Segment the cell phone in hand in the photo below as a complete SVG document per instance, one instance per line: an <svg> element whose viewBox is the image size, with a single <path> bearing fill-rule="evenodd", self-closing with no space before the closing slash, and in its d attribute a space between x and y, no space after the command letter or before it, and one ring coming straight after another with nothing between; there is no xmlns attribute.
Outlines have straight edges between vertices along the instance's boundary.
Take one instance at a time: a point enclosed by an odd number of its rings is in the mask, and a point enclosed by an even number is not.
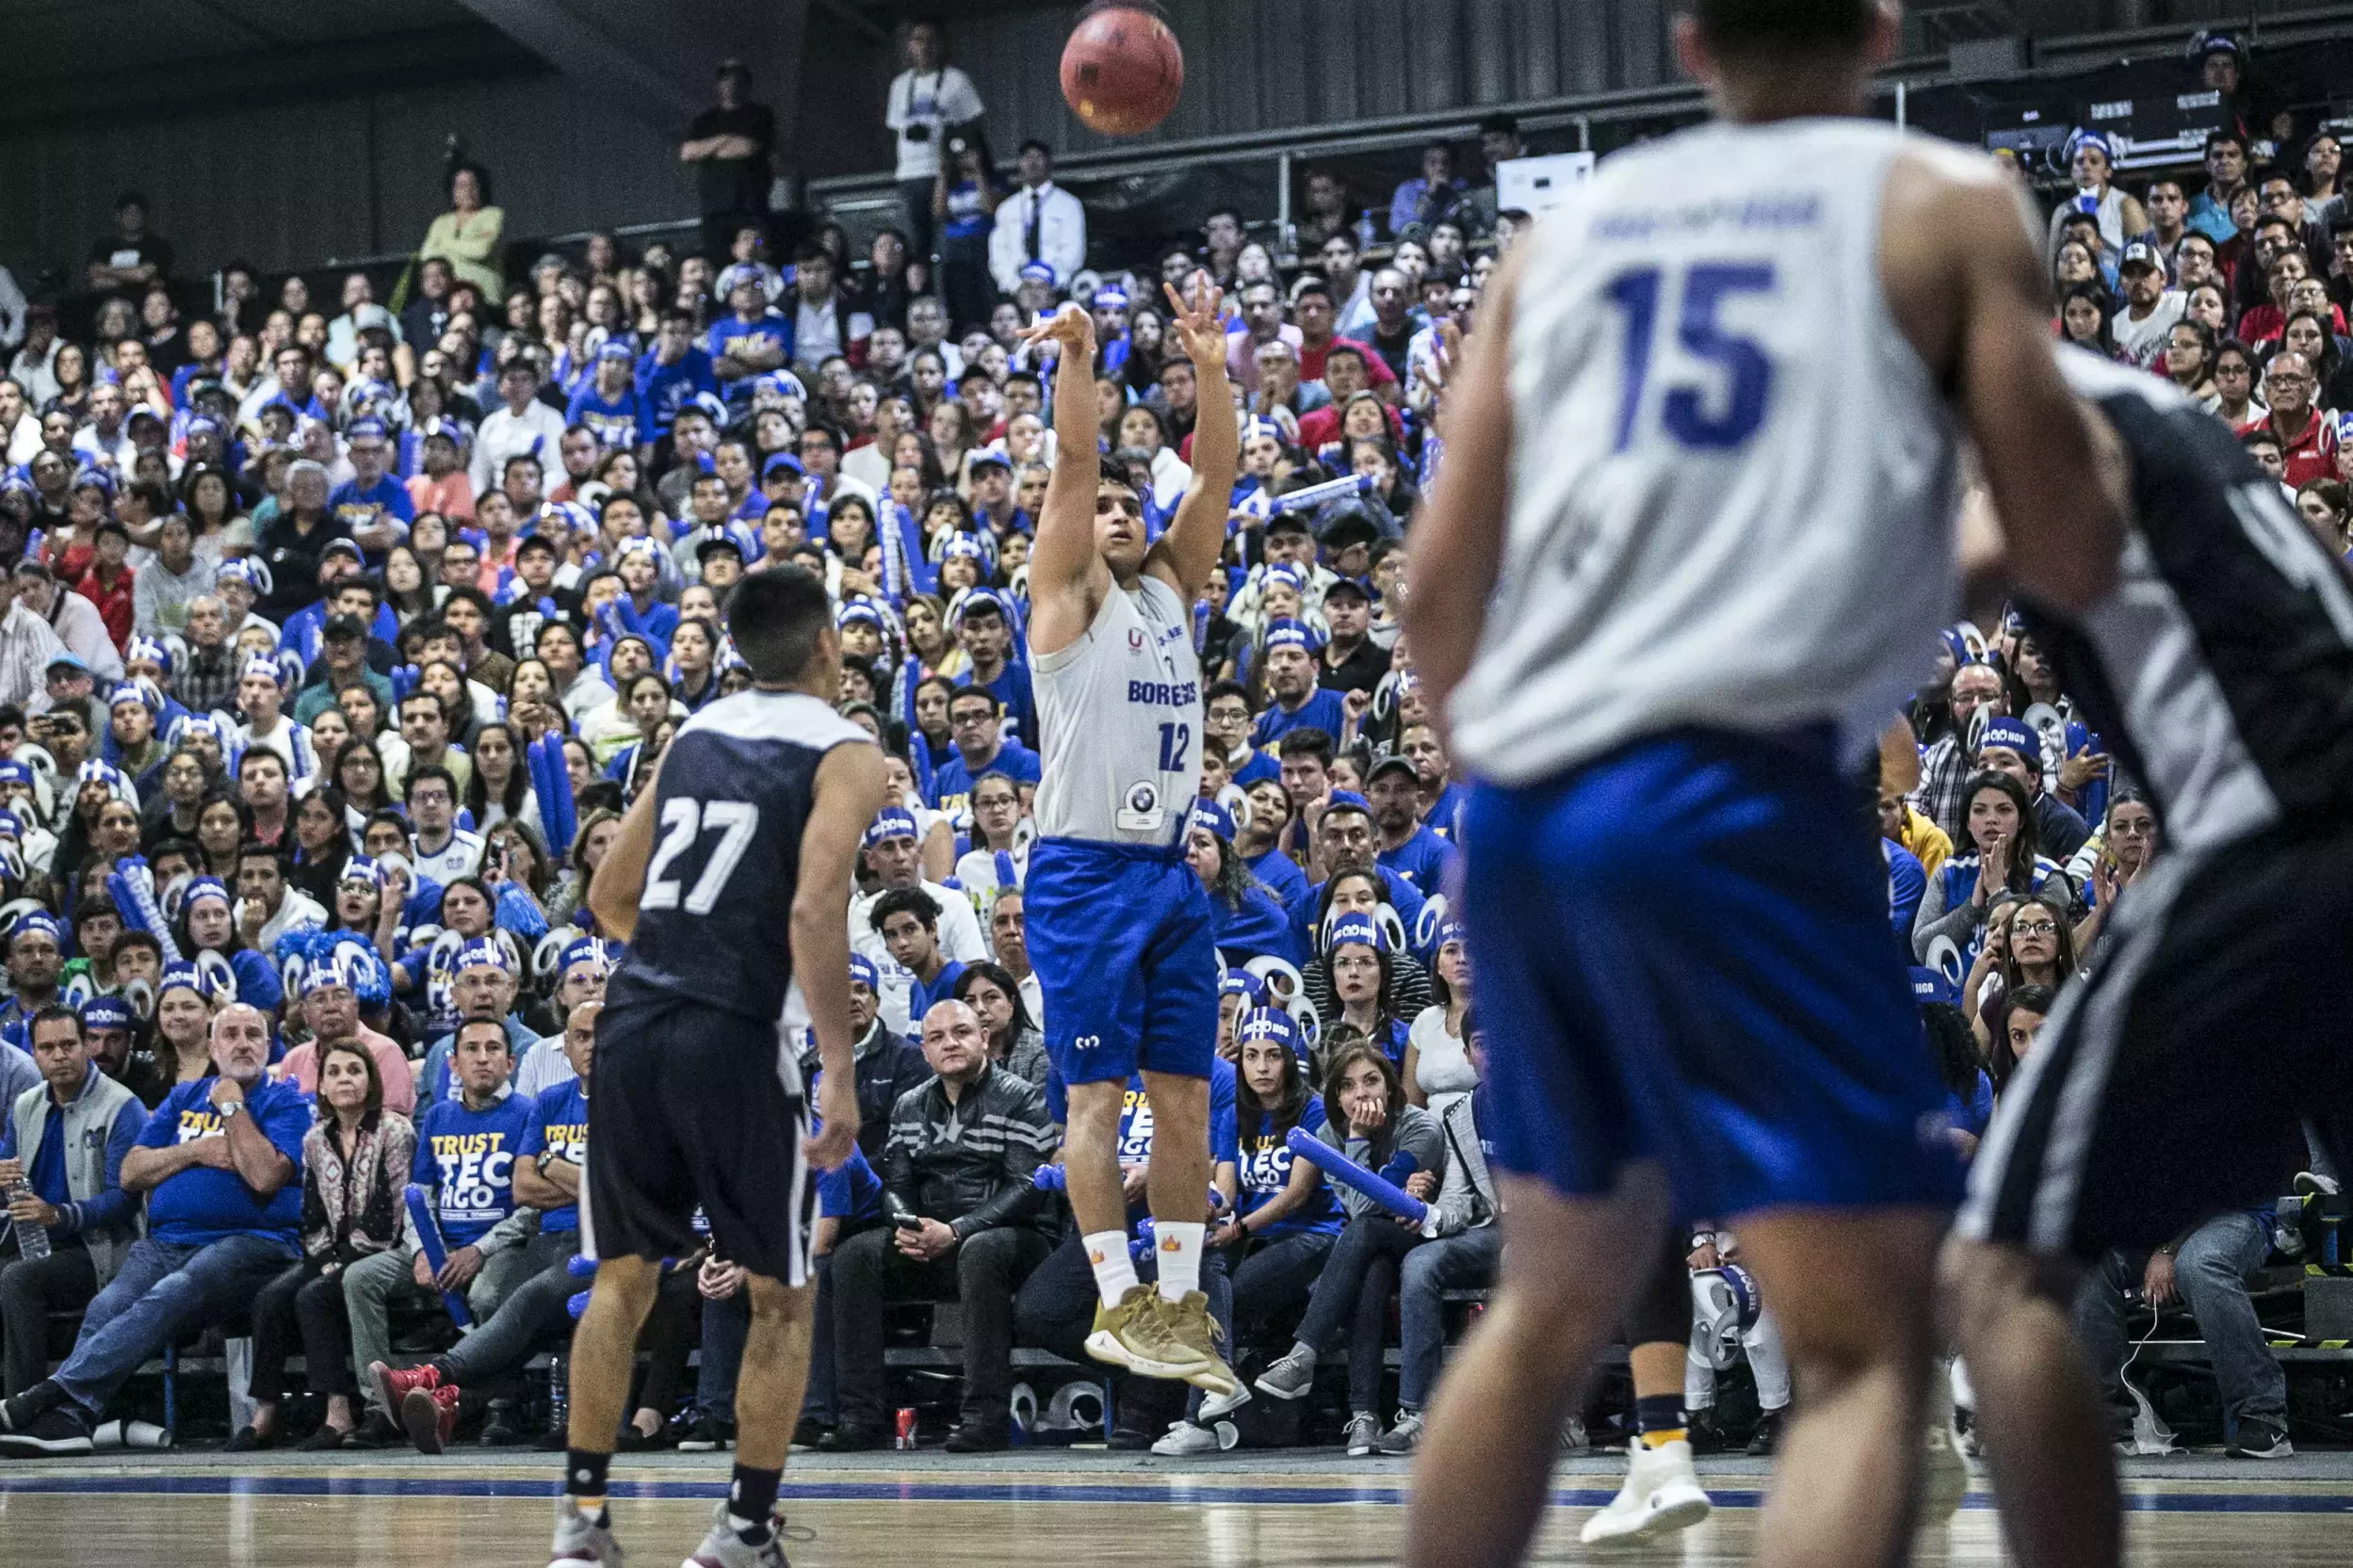
<svg viewBox="0 0 2353 1568"><path fill-rule="evenodd" d="M893 1221L895 1228L904 1231L919 1231L924 1223L920 1217L901 1214L894 1217Z"/></svg>

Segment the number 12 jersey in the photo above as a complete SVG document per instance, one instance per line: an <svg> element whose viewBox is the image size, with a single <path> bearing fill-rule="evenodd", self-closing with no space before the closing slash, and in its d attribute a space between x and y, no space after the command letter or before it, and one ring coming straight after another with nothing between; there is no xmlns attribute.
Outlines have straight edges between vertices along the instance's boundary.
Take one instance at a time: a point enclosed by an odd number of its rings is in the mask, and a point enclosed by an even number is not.
<svg viewBox="0 0 2353 1568"><path fill-rule="evenodd" d="M1754 734L1833 724L1848 757L1860 755L1918 681L1954 597L1953 526L1957 502L1956 432L1934 378L1893 320L1880 284L1880 215L1891 167L1908 144L1902 132L1860 120L1809 120L1757 126L1712 125L1615 155L1532 232L1513 301L1507 369L1514 431L1501 579L1471 672L1452 701L1459 753L1478 774L1508 786L1533 784L1645 736L1688 725Z"/></svg>
<svg viewBox="0 0 2353 1568"><path fill-rule="evenodd" d="M611 983L611 1000L646 988L768 1024L785 1018L794 978L788 936L802 836L814 800L816 774L825 754L839 744L871 744L867 732L812 695L751 690L714 703L679 727L663 760L656 801L656 841L648 862L636 930Z"/></svg>

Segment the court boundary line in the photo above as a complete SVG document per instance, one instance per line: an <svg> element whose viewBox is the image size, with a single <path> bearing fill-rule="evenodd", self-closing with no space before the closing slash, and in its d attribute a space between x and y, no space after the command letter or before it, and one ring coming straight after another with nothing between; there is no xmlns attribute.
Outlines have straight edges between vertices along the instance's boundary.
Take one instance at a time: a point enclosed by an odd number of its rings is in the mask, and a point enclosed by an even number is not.
<svg viewBox="0 0 2353 1568"><path fill-rule="evenodd" d="M1056 1505L1093 1504L1157 1505L1399 1506L1407 1499L1404 1487L1386 1485L1252 1486L1176 1477L1160 1483L1059 1481L842 1480L787 1475L783 1494L787 1504L887 1501ZM0 1497L26 1495L495 1498L551 1498L559 1492L557 1479L368 1475L256 1476L218 1473L177 1475L0 1475ZM2312 1493L2127 1493L2127 1511L2157 1513L2353 1513L2353 1490ZM622 1500L711 1501L728 1495L725 1480L616 1480L609 1495ZM1598 1508L1613 1499L1614 1488L1561 1488L1550 1496L1554 1507ZM1760 1508L1765 1493L1753 1489L1712 1491L1718 1508ZM1972 1491L1960 1505L1968 1511L1991 1511L1995 1505L1990 1492Z"/></svg>

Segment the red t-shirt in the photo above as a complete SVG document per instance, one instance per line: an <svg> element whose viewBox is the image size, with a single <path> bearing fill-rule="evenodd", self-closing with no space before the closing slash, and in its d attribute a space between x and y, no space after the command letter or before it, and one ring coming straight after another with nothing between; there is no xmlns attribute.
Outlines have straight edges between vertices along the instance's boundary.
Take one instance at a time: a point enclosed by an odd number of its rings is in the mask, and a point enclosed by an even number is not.
<svg viewBox="0 0 2353 1568"><path fill-rule="evenodd" d="M2336 470L2337 433L2335 420L2315 410L2309 412L2302 436L2291 445L2270 417L2235 428L2240 438L2259 430L2266 430L2281 441L2285 464L2284 482L2293 490L2318 479L2334 477Z"/></svg>
<svg viewBox="0 0 2353 1568"><path fill-rule="evenodd" d="M127 566L118 568L111 585L102 582L103 569L96 565L94 559L73 589L97 607L111 639L119 651L126 647L134 626L133 574Z"/></svg>
<svg viewBox="0 0 2353 1568"><path fill-rule="evenodd" d="M1359 350L1365 362L1371 385L1377 386L1395 383L1397 377L1385 361L1368 346L1359 341L1336 335L1318 349L1302 343L1298 349L1301 380L1320 380L1323 379L1325 359L1333 348L1345 344Z"/></svg>

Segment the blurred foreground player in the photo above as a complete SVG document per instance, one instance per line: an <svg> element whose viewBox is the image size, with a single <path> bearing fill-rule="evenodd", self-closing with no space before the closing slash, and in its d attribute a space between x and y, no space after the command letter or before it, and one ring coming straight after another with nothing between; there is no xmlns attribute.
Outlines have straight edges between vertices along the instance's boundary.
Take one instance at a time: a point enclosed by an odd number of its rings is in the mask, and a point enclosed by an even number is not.
<svg viewBox="0 0 2353 1568"><path fill-rule="evenodd" d="M1696 0L1676 25L1681 61L1709 89L1720 122L1616 155L1513 251L1446 411L1448 457L1411 562L1406 630L1450 750L1480 779L1466 815L1470 931L1489 1023L1509 1242L1499 1296L1442 1388L1419 1461L1405 1560L1417 1568L1516 1561L1541 1514L1560 1417L1584 1384L1670 1212L1732 1222L1780 1322L1804 1401L1785 1438L1757 1560L1770 1565L1895 1563L1907 1556L1917 1507L1929 1359L1928 1275L1960 1174L1953 1153L1919 1131L1943 1098L1887 924L1885 866L1854 811L1851 775L1918 678L1953 602L1958 445L1965 428L2016 531L2014 564L2045 599L2074 607L2103 592L2114 572L2118 520L2093 475L2091 439L2053 364L2038 255L2015 196L1990 163L1861 119L1873 67L1893 52L1899 18L1870 0Z"/></svg>
<svg viewBox="0 0 2353 1568"><path fill-rule="evenodd" d="M580 1228L582 1252L599 1261L591 1301L576 1331L571 1360L569 1450L550 1565L620 1562L605 1503L607 1471L620 1424L639 1331L656 1297L662 1261L695 1250L694 1210L706 1215L714 1253L744 1268L752 1318L736 1385L738 1438L732 1491L688 1568L782 1568L771 1513L806 1378L815 1290L808 1247L817 1202L814 1173L845 1160L857 1134L846 912L859 837L884 799L884 763L865 732L835 713L840 651L821 581L794 566L745 577L727 600L728 629L756 685L711 704L681 726L593 879L589 901L603 930L628 943L598 1021ZM805 1022L820 1056L819 1131L811 1136L794 1044Z"/></svg>
<svg viewBox="0 0 2353 1568"><path fill-rule="evenodd" d="M1136 492L1099 472L1092 319L1074 304L1029 332L1030 343L1054 342L1061 356L1053 398L1058 448L1030 560L1030 644L1045 759L1034 809L1039 832L1023 886L1028 953L1043 988L1049 1056L1067 1090L1066 1188L1099 1291L1089 1354L1147 1376L1185 1380L1224 1399L1241 1386L1219 1348L1200 1280L1209 1174L1209 1103L1218 1011L1214 913L1185 855L1201 775L1204 706L1192 609L1222 551L1239 448L1216 285L1195 273L1190 300L1167 286L1172 326L1193 362L1200 391L1191 483L1162 537L1149 541ZM1158 1289L1140 1284L1128 1250L1117 1141L1127 1084L1139 1071L1154 1114L1148 1199L1157 1232Z"/></svg>
<svg viewBox="0 0 2353 1568"><path fill-rule="evenodd" d="M2166 849L2118 898L2086 979L2068 989L1999 1104L1972 1171L1971 1191L1946 1254L1944 1300L1955 1304L2005 1535L2027 1568L2102 1568L2120 1560L2119 1497L2108 1429L2069 1316L2083 1265L2113 1248L2164 1249L2224 1210L2270 1204L2305 1158L2307 1118L2342 1170L2352 1152L2353 1055L2345 1048L2345 1018L2353 1011L2353 582L2228 428L2165 382L2065 349L2062 368L2105 428L2132 525L2114 592L2071 617L2022 600L2025 625L2086 719L2160 809ZM2287 1449L2286 1429L2252 1416L2242 1419L2232 1451L2268 1456ZM1999 534L1972 526L1972 572L1995 563Z"/></svg>

